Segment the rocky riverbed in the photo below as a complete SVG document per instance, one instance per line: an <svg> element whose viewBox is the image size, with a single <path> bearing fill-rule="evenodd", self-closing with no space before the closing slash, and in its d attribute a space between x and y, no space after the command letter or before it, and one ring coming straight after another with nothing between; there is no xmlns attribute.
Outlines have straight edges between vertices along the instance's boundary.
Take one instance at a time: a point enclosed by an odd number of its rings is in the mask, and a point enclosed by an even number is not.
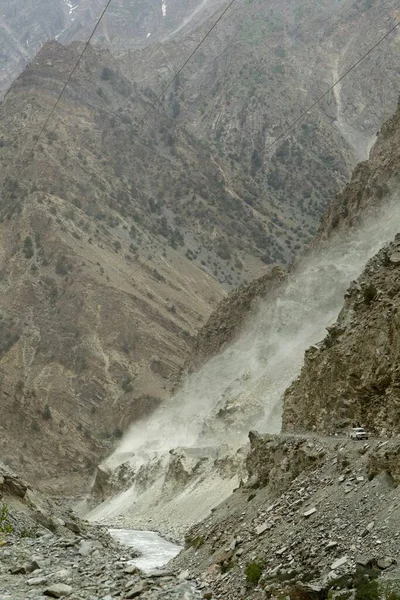
<svg viewBox="0 0 400 600"><path fill-rule="evenodd" d="M73 600L128 600L138 597L144 600L163 598L167 600L193 600L204 597L203 585L195 580L189 581L189 574L185 570L170 572L159 568L178 552L180 548L150 532L113 532L114 537L103 527L90 524L37 492L0 462L0 600L44 600L48 598L69 598Z"/></svg>
<svg viewBox="0 0 400 600"><path fill-rule="evenodd" d="M0 600L43 600L47 598L62 598L67 597L71 600L106 600L129 599L138 597L149 600L160 598L171 600L186 598L190 600L203 597L200 589L196 589L196 584L175 576L165 571L154 572L148 575L133 564L132 560L137 556L136 552L122 547L110 540L86 539L77 534L64 537L48 532L41 532L33 538L22 538L16 535L6 535L0 550Z"/></svg>

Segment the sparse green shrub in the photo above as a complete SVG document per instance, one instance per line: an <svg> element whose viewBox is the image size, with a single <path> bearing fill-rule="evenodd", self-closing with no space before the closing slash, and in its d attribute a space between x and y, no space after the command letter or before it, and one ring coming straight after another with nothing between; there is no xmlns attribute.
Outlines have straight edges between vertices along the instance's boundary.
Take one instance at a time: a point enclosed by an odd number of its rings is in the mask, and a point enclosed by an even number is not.
<svg viewBox="0 0 400 600"><path fill-rule="evenodd" d="M391 589L387 586L386 585L384 590L383 588L384 593L384 597L388 600L400 600L400 591L397 587L397 589Z"/></svg>
<svg viewBox="0 0 400 600"><path fill-rule="evenodd" d="M121 386L123 390L127 393L133 391L132 380L132 379L130 375L127 375L123 381Z"/></svg>
<svg viewBox="0 0 400 600"><path fill-rule="evenodd" d="M246 581L249 585L256 586L261 577L263 567L262 562L254 561L247 564L245 569L245 573Z"/></svg>
<svg viewBox="0 0 400 600"><path fill-rule="evenodd" d="M67 260L65 256L63 255L58 258L57 261L55 268L55 272L59 275L66 275L72 270L72 266Z"/></svg>
<svg viewBox="0 0 400 600"><path fill-rule="evenodd" d="M290 600L310 600L310 596L306 589L303 586L299 585L293 585L292 587L291 585L289 592L289 596Z"/></svg>
<svg viewBox="0 0 400 600"><path fill-rule="evenodd" d="M29 259L29 258L33 257L34 253L32 240L30 236L27 236L24 241L23 251L25 258Z"/></svg>
<svg viewBox="0 0 400 600"><path fill-rule="evenodd" d="M38 433L40 432L40 427L38 423L34 419L31 424L31 428L33 432Z"/></svg>
<svg viewBox="0 0 400 600"><path fill-rule="evenodd" d="M0 508L0 534L4 533L7 534L11 533L15 530L14 529L12 525L9 521L9 511L7 505L3 504Z"/></svg>
<svg viewBox="0 0 400 600"><path fill-rule="evenodd" d="M192 539L187 541L186 546L186 548L194 547L196 550L200 548L205 542L205 540L203 536L196 536L196 537Z"/></svg>
<svg viewBox="0 0 400 600"><path fill-rule="evenodd" d="M51 410L48 404L46 404L44 409L42 415L43 420L50 420L52 419L52 415Z"/></svg>
<svg viewBox="0 0 400 600"><path fill-rule="evenodd" d="M101 74L101 79L105 81L110 81L115 77L115 73L112 69L108 67L104 67Z"/></svg>
<svg viewBox="0 0 400 600"><path fill-rule="evenodd" d="M381 573L379 569L371 567L367 568L359 566L354 574L346 574L331 582L331 589L356 589L355 600L376 600L380 597L379 590L378 580L377 580Z"/></svg>
<svg viewBox="0 0 400 600"><path fill-rule="evenodd" d="M378 581L375 579L371 580L363 580L359 582L356 588L356 592L355 599L358 600L378 600L380 596L379 595L379 590Z"/></svg>
<svg viewBox="0 0 400 600"><path fill-rule="evenodd" d="M173 118L177 118L179 116L181 109L179 101L176 99L175 98L172 104L172 110Z"/></svg>
<svg viewBox="0 0 400 600"><path fill-rule="evenodd" d="M371 283L364 288L363 292L364 302L368 305L370 305L372 301L376 298L377 293L377 289L375 285Z"/></svg>
<svg viewBox="0 0 400 600"><path fill-rule="evenodd" d="M54 143L53 142L53 141L57 141L59 137L57 133L58 132L56 132L52 130L47 133L47 137L50 144Z"/></svg>
<svg viewBox="0 0 400 600"><path fill-rule="evenodd" d="M24 528L22 528L24 529L20 530L19 534L21 538L36 538L37 532L38 531L34 528L28 528L30 529Z"/></svg>
<svg viewBox="0 0 400 600"><path fill-rule="evenodd" d="M123 432L121 428L117 427L114 431L114 437L117 439L121 439L123 436Z"/></svg>

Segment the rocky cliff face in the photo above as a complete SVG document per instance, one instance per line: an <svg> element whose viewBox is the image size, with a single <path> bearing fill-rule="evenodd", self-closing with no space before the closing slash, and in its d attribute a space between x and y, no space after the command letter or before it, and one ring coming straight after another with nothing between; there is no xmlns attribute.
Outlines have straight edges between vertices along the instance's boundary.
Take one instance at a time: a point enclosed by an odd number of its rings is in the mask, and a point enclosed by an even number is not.
<svg viewBox="0 0 400 600"><path fill-rule="evenodd" d="M324 216L317 236L314 245L320 247L328 243L336 233L345 232L356 226L369 214L376 214L385 203L391 193L396 194L399 180L398 172L400 145L400 104L394 115L384 123L377 135L377 140L371 151L369 160L361 163L355 169L350 182L336 198L331 201Z"/></svg>
<svg viewBox="0 0 400 600"><path fill-rule="evenodd" d="M328 328L328 334L322 342L306 352L305 363L300 376L287 391L284 398L283 429L289 431L300 431L311 430L332 433L351 426L351 421L359 421L374 434L397 435L400 427L398 365L399 350L398 329L398 308L400 248L400 238L396 238L395 242L384 248L368 264L360 278L352 283L346 295L345 304L336 323Z"/></svg>
<svg viewBox="0 0 400 600"><path fill-rule="evenodd" d="M398 274L399 240L397 235L394 242L382 249L367 265L360 278L352 282L345 296L345 303L336 323L328 328L328 334L323 341L307 351L301 375L285 393L283 423L285 429L291 431L312 429L331 433L348 426L352 420L360 421L374 433L396 434L399 430L397 365L398 357L397 323L398 299ZM383 126L369 161L358 166L350 183L339 197L333 202L323 223L316 244L317 248L333 240L336 232L344 233L359 223L369 214L372 219L386 209L386 219L390 220L398 209L398 167L400 159L400 107L394 116Z"/></svg>
<svg viewBox="0 0 400 600"><path fill-rule="evenodd" d="M186 361L180 379L200 369L203 364L217 354L224 351L234 340L238 338L245 328L247 320L256 311L258 306L267 295L271 300L279 293L280 285L286 278L285 272L279 268L274 269L247 285L241 286L238 290L233 292L220 302L205 325L200 329L195 338L190 355Z"/></svg>

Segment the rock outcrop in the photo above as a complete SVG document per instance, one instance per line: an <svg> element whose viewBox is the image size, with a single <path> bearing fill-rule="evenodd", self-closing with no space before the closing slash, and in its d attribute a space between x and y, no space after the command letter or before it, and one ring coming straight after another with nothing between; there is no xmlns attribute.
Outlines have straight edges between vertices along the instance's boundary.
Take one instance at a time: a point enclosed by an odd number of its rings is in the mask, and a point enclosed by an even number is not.
<svg viewBox="0 0 400 600"><path fill-rule="evenodd" d="M380 251L367 265L361 277L352 283L347 292L344 306L336 323L329 328L325 340L306 351L305 362L299 378L289 387L284 397L283 427L284 431L299 431L312 430L331 434L351 425L351 421L359 421L373 434L392 435L400 433L400 413L399 406L400 394L398 365L400 346L398 331L399 327L400 289L399 285L400 239L399 235L394 242Z"/></svg>
<svg viewBox="0 0 400 600"><path fill-rule="evenodd" d="M137 550L118 544L104 528L92 525L78 517L66 507L53 502L35 490L4 465L0 464L0 596L5 599L17 600L68 597L81 600L91 600L95 598L110 599L118 597L125 600L138 597L144 600L155 600L161 596L167 600L178 600L183 597L192 600L201 599L201 593L196 583L173 577L171 573L158 570L156 574L142 571L131 562L139 556Z"/></svg>
<svg viewBox="0 0 400 600"><path fill-rule="evenodd" d="M249 284L241 286L238 290L232 292L218 304L205 325L200 329L195 338L190 355L185 362L181 378L200 369L204 362L221 352L241 334L246 325L247 320L256 310L260 302L267 297L272 300L279 292L280 285L286 278L285 272L280 267L276 267Z"/></svg>
<svg viewBox="0 0 400 600"><path fill-rule="evenodd" d="M399 181L400 145L400 100L395 114L384 123L377 135L377 140L370 153L369 160L360 163L355 169L349 183L339 195L329 203L313 246L321 247L329 243L337 233L344 233L357 226L369 215L376 215L393 193L396 197Z"/></svg>

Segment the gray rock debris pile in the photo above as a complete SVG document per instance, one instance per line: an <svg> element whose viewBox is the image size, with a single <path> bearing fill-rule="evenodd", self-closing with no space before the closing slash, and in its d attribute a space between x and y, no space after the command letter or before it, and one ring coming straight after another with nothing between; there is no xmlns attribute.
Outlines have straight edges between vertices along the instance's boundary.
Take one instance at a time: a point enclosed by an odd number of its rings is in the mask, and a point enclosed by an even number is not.
<svg viewBox="0 0 400 600"><path fill-rule="evenodd" d="M73 534L63 537L41 531L33 538L22 538L13 534L6 536L0 549L0 600L45 600L45 598L62 598L67 597L71 600L110 600L139 598L145 600L154 600L161 597L170 600L185 598L189 600L201 598L201 593L187 580L179 580L167 573L156 576L147 576L129 563L136 555L110 541L103 543L95 539L85 539Z"/></svg>
<svg viewBox="0 0 400 600"><path fill-rule="evenodd" d="M72 600L128 600L134 598L153 600L160 598L167 600L183 599L192 600L202 597L202 593L185 577L178 578L167 572L149 576L143 573L131 563L137 553L114 542L107 531L79 519L69 511L63 511L43 496L37 493L20 478L0 463L0 600L44 600L48 598L68 598Z"/></svg>
<svg viewBox="0 0 400 600"><path fill-rule="evenodd" d="M240 487L203 522L191 529L186 538L186 550L174 560L177 569L188 568L190 575L201 576L213 591L214 597L232 600L272 597L280 598L294 585L312 586L313 593L325 594L340 580L348 585L350 578L363 569L375 575L383 573L388 579L396 578L396 565L400 555L400 492L397 487L396 472L387 471L394 462L398 442L373 440L366 443L335 437L330 438L277 436L261 436L253 433L250 437L252 449L248 458L249 482Z"/></svg>

